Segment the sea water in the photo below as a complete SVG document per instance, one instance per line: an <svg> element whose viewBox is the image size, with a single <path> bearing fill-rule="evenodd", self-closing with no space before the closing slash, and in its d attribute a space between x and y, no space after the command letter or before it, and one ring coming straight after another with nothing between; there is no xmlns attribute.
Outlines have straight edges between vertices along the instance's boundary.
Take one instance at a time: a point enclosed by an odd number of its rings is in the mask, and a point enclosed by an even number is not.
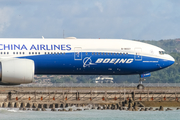
<svg viewBox="0 0 180 120"><path fill-rule="evenodd" d="M180 110L166 111L129 111L111 110L93 110L81 111L63 112L57 111L53 112L49 110L47 111L25 111L19 110L16 108L11 109L7 108L8 109L5 108L1 109L0 110L0 120L180 120Z"/></svg>

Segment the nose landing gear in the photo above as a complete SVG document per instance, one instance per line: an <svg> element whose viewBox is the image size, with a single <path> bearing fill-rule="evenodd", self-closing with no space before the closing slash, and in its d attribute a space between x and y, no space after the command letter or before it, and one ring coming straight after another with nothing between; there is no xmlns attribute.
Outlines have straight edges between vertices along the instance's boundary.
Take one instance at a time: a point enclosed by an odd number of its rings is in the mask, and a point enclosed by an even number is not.
<svg viewBox="0 0 180 120"><path fill-rule="evenodd" d="M144 89L144 84L143 86L142 81L145 81L145 79L140 77L139 83L137 87L137 89Z"/></svg>

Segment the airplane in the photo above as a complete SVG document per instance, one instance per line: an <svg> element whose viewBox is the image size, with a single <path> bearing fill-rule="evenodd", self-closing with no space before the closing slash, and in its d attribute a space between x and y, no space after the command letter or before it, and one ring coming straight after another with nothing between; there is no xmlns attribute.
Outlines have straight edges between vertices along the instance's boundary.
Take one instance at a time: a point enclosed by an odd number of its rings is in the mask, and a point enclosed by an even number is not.
<svg viewBox="0 0 180 120"><path fill-rule="evenodd" d="M142 83L145 77L149 77L151 72L165 68L173 64L175 61L173 57L167 54L166 54L164 50L156 46L141 42L137 41L122 39L78 39L74 37L70 37L62 39L52 39L50 38L46 39L43 37L41 38L0 38L0 85L16 85L29 83L33 82L34 75L40 75L44 74L49 75L98 75L126 75L139 74L140 76L139 83L137 87L139 89L143 89L144 87Z"/></svg>

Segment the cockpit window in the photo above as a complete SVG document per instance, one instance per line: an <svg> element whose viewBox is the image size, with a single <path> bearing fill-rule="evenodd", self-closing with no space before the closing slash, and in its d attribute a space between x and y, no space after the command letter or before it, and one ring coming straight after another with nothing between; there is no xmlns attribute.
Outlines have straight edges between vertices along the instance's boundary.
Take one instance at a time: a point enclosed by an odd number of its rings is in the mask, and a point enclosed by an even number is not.
<svg viewBox="0 0 180 120"><path fill-rule="evenodd" d="M165 51L159 51L160 56L161 55L164 55L165 53Z"/></svg>

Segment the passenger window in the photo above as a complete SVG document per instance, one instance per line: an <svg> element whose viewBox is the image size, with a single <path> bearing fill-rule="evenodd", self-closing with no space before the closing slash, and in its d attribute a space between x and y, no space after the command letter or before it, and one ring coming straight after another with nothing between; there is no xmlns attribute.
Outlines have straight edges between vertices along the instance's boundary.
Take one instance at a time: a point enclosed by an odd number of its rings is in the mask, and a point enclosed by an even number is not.
<svg viewBox="0 0 180 120"><path fill-rule="evenodd" d="M93 51L92 54L93 55L94 55Z"/></svg>
<svg viewBox="0 0 180 120"><path fill-rule="evenodd" d="M40 54L40 52L37 53Z"/></svg>
<svg viewBox="0 0 180 120"><path fill-rule="evenodd" d="M15 53L18 54L18 52Z"/></svg>
<svg viewBox="0 0 180 120"><path fill-rule="evenodd" d="M97 55L97 53L94 54Z"/></svg>
<svg viewBox="0 0 180 120"><path fill-rule="evenodd" d="M109 53L106 54L109 55Z"/></svg>
<svg viewBox="0 0 180 120"><path fill-rule="evenodd" d="M34 52L31 53L34 54Z"/></svg>
<svg viewBox="0 0 180 120"><path fill-rule="evenodd" d="M3 53L6 54L6 52Z"/></svg>
<svg viewBox="0 0 180 120"><path fill-rule="evenodd" d="M119 54L122 55L122 53Z"/></svg>
<svg viewBox="0 0 180 120"><path fill-rule="evenodd" d="M37 52L34 53L37 54Z"/></svg>
<svg viewBox="0 0 180 120"><path fill-rule="evenodd" d="M46 55L46 52L45 53Z"/></svg>
<svg viewBox="0 0 180 120"><path fill-rule="evenodd" d="M15 54L15 52L12 53Z"/></svg>
<svg viewBox="0 0 180 120"><path fill-rule="evenodd" d="M9 54L9 52L6 53Z"/></svg>
<svg viewBox="0 0 180 120"><path fill-rule="evenodd" d="M24 52L23 53L24 55Z"/></svg>
<svg viewBox="0 0 180 120"><path fill-rule="evenodd" d="M106 55L106 53L103 54Z"/></svg>
<svg viewBox="0 0 180 120"><path fill-rule="evenodd" d="M60 54L62 55L62 51ZM77 54L76 53L76 55L77 55Z"/></svg>
<svg viewBox="0 0 180 120"><path fill-rule="evenodd" d="M31 54L31 52L28 53Z"/></svg>
<svg viewBox="0 0 180 120"><path fill-rule="evenodd" d="M21 54L21 52L18 53Z"/></svg>
<svg viewBox="0 0 180 120"><path fill-rule="evenodd" d="M86 51L86 56L88 54Z"/></svg>
<svg viewBox="0 0 180 120"><path fill-rule="evenodd" d="M65 56L65 51L64 54Z"/></svg>

